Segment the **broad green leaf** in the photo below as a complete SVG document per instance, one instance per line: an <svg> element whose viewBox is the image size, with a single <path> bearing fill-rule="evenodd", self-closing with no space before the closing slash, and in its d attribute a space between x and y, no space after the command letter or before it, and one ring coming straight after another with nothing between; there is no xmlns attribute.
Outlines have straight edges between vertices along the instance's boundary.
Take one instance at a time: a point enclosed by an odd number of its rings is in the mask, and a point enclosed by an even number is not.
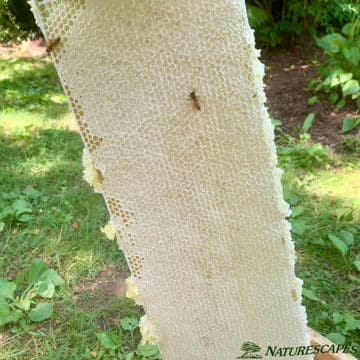
<svg viewBox="0 0 360 360"><path fill-rule="evenodd" d="M321 302L321 298L320 300L315 293L314 294L313 290L304 288L302 290L302 295L307 298L311 300Z"/></svg>
<svg viewBox="0 0 360 360"><path fill-rule="evenodd" d="M55 290L55 285L49 280L41 282L38 284L40 285L37 291L37 294L44 298L51 298L54 296Z"/></svg>
<svg viewBox="0 0 360 360"><path fill-rule="evenodd" d="M5 315L9 313L10 312L9 307L9 305L3 296L0 295L0 315Z"/></svg>
<svg viewBox="0 0 360 360"><path fill-rule="evenodd" d="M342 128L341 133L345 133L350 131L357 127L360 123L360 117L355 117L353 118L346 118L343 120L343 124Z"/></svg>
<svg viewBox="0 0 360 360"><path fill-rule="evenodd" d="M315 117L315 115L314 113L310 113L305 119L302 129L302 130L304 133L308 132L308 131L311 127L313 121Z"/></svg>
<svg viewBox="0 0 360 360"><path fill-rule="evenodd" d="M332 342L338 345L346 343L345 342L345 336L339 333L334 332L332 333L327 334L327 338Z"/></svg>
<svg viewBox="0 0 360 360"><path fill-rule="evenodd" d="M347 60L355 66L358 66L360 59L360 51L359 47L352 47L348 48L344 48L342 51L343 54Z"/></svg>
<svg viewBox="0 0 360 360"><path fill-rule="evenodd" d="M34 284L40 281L40 279L43 273L48 269L48 265L44 260L40 259L36 259L34 260L33 260L29 268L29 280L30 284Z"/></svg>
<svg viewBox="0 0 360 360"><path fill-rule="evenodd" d="M360 86L358 81L356 80L350 79L352 80L347 81L342 87L343 96L345 97L345 96L359 93L360 91Z"/></svg>
<svg viewBox="0 0 360 360"><path fill-rule="evenodd" d="M5 223L4 222L0 222L0 232L2 232L3 231L5 227Z"/></svg>
<svg viewBox="0 0 360 360"><path fill-rule="evenodd" d="M349 314L345 313L344 316L345 325L344 332L346 333L353 330L360 329L360 320L355 319L351 314Z"/></svg>
<svg viewBox="0 0 360 360"><path fill-rule="evenodd" d="M126 354L125 360L133 360L135 355L134 352L129 352L131 353Z"/></svg>
<svg viewBox="0 0 360 360"><path fill-rule="evenodd" d="M327 52L332 53L337 53L350 42L340 34L338 33L333 33L331 34L325 35L325 36L321 38L317 38L315 37L316 44Z"/></svg>
<svg viewBox="0 0 360 360"><path fill-rule="evenodd" d="M51 317L53 313L53 305L49 303L38 303L34 309L32 309L29 313L29 319L35 322L39 322L47 319Z"/></svg>
<svg viewBox="0 0 360 360"><path fill-rule="evenodd" d="M356 268L359 273L360 271L360 260L357 260L353 261L353 264L355 268Z"/></svg>
<svg viewBox="0 0 360 360"><path fill-rule="evenodd" d="M0 295L6 299L6 298L13 299L15 288L16 290L16 285L14 282L10 282L3 278L0 278Z"/></svg>
<svg viewBox="0 0 360 360"><path fill-rule="evenodd" d="M111 333L96 333L95 335L99 340L104 348L109 349L117 349L121 344L120 337L117 336Z"/></svg>
<svg viewBox="0 0 360 360"><path fill-rule="evenodd" d="M28 222L32 220L34 218L31 215L27 214L21 214L17 219L22 222Z"/></svg>
<svg viewBox="0 0 360 360"><path fill-rule="evenodd" d="M344 35L349 35L351 32L353 25L352 23L349 23L345 24L342 28L342 30L341 30Z"/></svg>
<svg viewBox="0 0 360 360"><path fill-rule="evenodd" d="M20 309L26 311L26 312L30 310L30 307L31 303L29 299L25 298L26 299L20 299L14 302L14 305Z"/></svg>
<svg viewBox="0 0 360 360"><path fill-rule="evenodd" d="M345 243L349 246L353 245L354 241L354 237L352 233L350 231L342 230L338 233L338 237L345 241Z"/></svg>
<svg viewBox="0 0 360 360"><path fill-rule="evenodd" d="M122 328L125 330L131 331L131 332L135 330L139 325L139 320L136 318L132 318L126 317L128 318L123 318L120 323Z"/></svg>
<svg viewBox="0 0 360 360"><path fill-rule="evenodd" d="M26 275L26 271L22 271L18 273L16 277L14 283L15 281L16 286L19 287L22 285L25 279Z"/></svg>
<svg viewBox="0 0 360 360"><path fill-rule="evenodd" d="M17 199L12 203L12 207L16 212L17 215L20 215L24 213L31 213L32 211L30 204L26 201L21 199Z"/></svg>
<svg viewBox="0 0 360 360"><path fill-rule="evenodd" d="M7 314L0 314L0 326L10 323L18 321L22 316L22 314L21 310L15 310L17 311L10 312Z"/></svg>
<svg viewBox="0 0 360 360"><path fill-rule="evenodd" d="M297 196L293 195L286 195L285 198L288 203L292 206L294 206L298 204L299 200L299 198Z"/></svg>
<svg viewBox="0 0 360 360"><path fill-rule="evenodd" d="M319 100L318 96L313 96L308 99L308 103L309 105L313 105L319 102Z"/></svg>
<svg viewBox="0 0 360 360"><path fill-rule="evenodd" d="M325 81L325 83L330 85L330 87L334 87L347 82L348 81L352 79L353 75L353 74L349 72L345 72L342 68L337 68L331 72L328 76Z"/></svg>
<svg viewBox="0 0 360 360"><path fill-rule="evenodd" d="M41 192L33 188L28 188L24 190L23 189L23 193L30 198L35 199L39 198L41 196Z"/></svg>
<svg viewBox="0 0 360 360"><path fill-rule="evenodd" d="M344 319L342 315L338 312L334 312L332 316L333 320L334 323L337 324L341 323Z"/></svg>
<svg viewBox="0 0 360 360"><path fill-rule="evenodd" d="M4 208L0 214L0 219L4 219L9 216L11 216L11 217L15 215L15 210L11 207L6 207L5 210Z"/></svg>
<svg viewBox="0 0 360 360"><path fill-rule="evenodd" d="M17 199L19 195L17 193L13 192L8 192L10 193L1 193L2 198L8 200L10 200Z"/></svg>
<svg viewBox="0 0 360 360"><path fill-rule="evenodd" d="M155 345L149 344L145 344L143 345L139 345L136 352L139 355L148 357L157 355L158 353L159 355L159 350L157 346Z"/></svg>
<svg viewBox="0 0 360 360"><path fill-rule="evenodd" d="M291 222L292 232L295 234L300 235L304 234L306 228L306 224L304 220L300 219L296 219Z"/></svg>
<svg viewBox="0 0 360 360"><path fill-rule="evenodd" d="M272 117L271 120L272 125L274 125L274 127L277 127L282 125L282 122L281 121L277 119Z"/></svg>
<svg viewBox="0 0 360 360"><path fill-rule="evenodd" d="M294 218L304 213L304 208L302 206L298 206L296 207L292 207L291 210L291 214L292 218Z"/></svg>
<svg viewBox="0 0 360 360"><path fill-rule="evenodd" d="M344 257L348 250L348 246L345 242L334 235L332 234L328 234L328 237L331 242L336 249L337 249Z"/></svg>
<svg viewBox="0 0 360 360"><path fill-rule="evenodd" d="M61 278L55 270L51 269L48 269L41 275L40 280L41 281L51 281L55 286L59 286L64 284L65 281Z"/></svg>

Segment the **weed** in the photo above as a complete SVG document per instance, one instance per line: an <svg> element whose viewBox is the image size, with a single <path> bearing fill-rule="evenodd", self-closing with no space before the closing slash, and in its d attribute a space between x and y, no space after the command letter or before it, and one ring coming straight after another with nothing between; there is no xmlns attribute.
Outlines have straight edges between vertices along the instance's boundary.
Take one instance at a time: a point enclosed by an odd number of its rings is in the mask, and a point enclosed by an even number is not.
<svg viewBox="0 0 360 360"><path fill-rule="evenodd" d="M25 329L28 321L39 322L43 321L51 317L53 313L53 304L46 302L38 302L38 298L53 299L56 287L64 284L64 280L59 276L55 270L49 268L47 263L43 260L33 260L27 272L20 272L16 277L15 281L9 281L0 277L0 327L7 324L19 323Z"/></svg>
<svg viewBox="0 0 360 360"><path fill-rule="evenodd" d="M360 154L360 134L356 134L358 135L351 135L342 140L341 144L344 149L351 153L352 152L358 154Z"/></svg>

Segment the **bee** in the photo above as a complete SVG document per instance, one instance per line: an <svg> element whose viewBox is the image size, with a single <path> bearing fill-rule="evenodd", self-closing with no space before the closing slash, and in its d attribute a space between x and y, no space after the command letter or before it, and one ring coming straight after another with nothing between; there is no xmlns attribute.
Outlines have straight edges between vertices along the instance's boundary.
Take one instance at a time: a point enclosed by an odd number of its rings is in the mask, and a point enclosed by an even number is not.
<svg viewBox="0 0 360 360"><path fill-rule="evenodd" d="M189 100L191 100L192 101L193 109L200 110L201 110L201 106L200 104L199 97L196 95L195 90L191 92L189 96Z"/></svg>
<svg viewBox="0 0 360 360"><path fill-rule="evenodd" d="M105 179L102 173L99 169L96 169L96 172L97 178L100 184L102 184L103 183Z"/></svg>
<svg viewBox="0 0 360 360"><path fill-rule="evenodd" d="M46 53L49 54L58 46L61 40L60 36L59 38L58 36L57 38L50 40L47 47L46 48Z"/></svg>

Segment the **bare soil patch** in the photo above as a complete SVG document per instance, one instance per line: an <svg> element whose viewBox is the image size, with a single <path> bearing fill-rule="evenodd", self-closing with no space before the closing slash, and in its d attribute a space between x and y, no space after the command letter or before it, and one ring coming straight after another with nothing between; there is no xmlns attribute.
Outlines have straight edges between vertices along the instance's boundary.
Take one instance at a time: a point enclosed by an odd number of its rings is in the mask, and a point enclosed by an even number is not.
<svg viewBox="0 0 360 360"><path fill-rule="evenodd" d="M311 50L305 51L301 49L287 50L271 49L262 52L262 60L265 65L265 90L267 97L267 105L270 115L282 121L283 125L283 130L293 136L297 138L307 114L314 113L315 117L312 127L309 132L312 136L312 139L331 146L332 148L337 147L345 136L340 133L342 126L343 118L356 116L356 110L355 105L349 102L343 109L339 110L328 102L326 94L316 93L312 92L307 89L307 85L310 80L319 76L317 71L318 63L315 59L321 58L322 54L316 50L312 51ZM314 105L308 105L308 99L313 95L318 95L321 101ZM355 129L352 134L360 131Z"/></svg>

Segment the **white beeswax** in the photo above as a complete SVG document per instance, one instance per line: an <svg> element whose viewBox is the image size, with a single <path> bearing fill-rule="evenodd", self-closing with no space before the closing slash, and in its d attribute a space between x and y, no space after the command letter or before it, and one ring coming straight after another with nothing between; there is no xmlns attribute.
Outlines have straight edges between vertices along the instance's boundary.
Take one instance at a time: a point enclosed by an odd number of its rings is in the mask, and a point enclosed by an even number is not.
<svg viewBox="0 0 360 360"><path fill-rule="evenodd" d="M253 32L248 26L244 0L32 0L32 6L38 22L48 41L60 39L51 52L62 83L80 128L81 134L95 170L88 175L96 190L102 192L111 215L111 223L118 233L132 273L133 294L144 305L146 316L142 326L147 338L157 342L164 360L232 360L242 355L241 345L248 340L260 346L263 356L268 345L282 347L308 345L305 311L301 304L301 284L294 274L294 249L285 217L289 215L289 209L283 198L271 123L264 105L263 69L255 49ZM311 356L285 356L281 359L308 360Z"/></svg>

